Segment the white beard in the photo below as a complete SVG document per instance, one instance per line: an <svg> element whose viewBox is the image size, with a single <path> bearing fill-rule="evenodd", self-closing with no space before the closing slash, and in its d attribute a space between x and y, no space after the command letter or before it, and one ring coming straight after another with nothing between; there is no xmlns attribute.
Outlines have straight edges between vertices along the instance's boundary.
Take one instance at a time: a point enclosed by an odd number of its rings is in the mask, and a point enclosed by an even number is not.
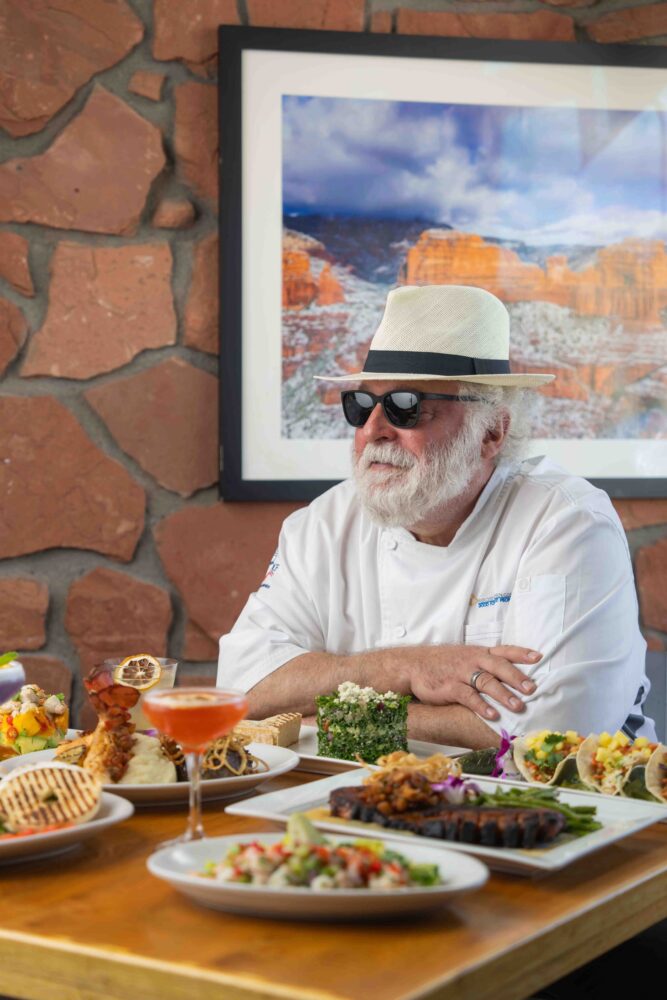
<svg viewBox="0 0 667 1000"><path fill-rule="evenodd" d="M360 501L372 520L383 527L409 527L422 523L449 502L460 496L469 486L482 464L481 445L487 429L486 414L471 411L457 436L452 441L434 445L419 459L396 443L368 444L359 457L353 450L353 471ZM386 463L399 467L393 470L373 471L370 464L374 462Z"/></svg>

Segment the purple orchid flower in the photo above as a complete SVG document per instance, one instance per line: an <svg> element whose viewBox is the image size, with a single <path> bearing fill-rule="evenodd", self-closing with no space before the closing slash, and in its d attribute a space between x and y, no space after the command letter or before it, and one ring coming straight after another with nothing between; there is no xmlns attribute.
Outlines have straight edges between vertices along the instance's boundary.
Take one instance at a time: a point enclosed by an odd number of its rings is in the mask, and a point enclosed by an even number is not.
<svg viewBox="0 0 667 1000"><path fill-rule="evenodd" d="M512 742L516 736L511 736L507 730L501 728L501 742L495 758L494 768L491 777L509 776L508 769L511 772L510 762L512 762L511 749Z"/></svg>
<svg viewBox="0 0 667 1000"><path fill-rule="evenodd" d="M454 775L450 775L444 781L431 784L431 788L435 791L443 793L443 796L449 804L455 805L459 805L470 799L477 797L481 794L481 789L474 782L468 781Z"/></svg>

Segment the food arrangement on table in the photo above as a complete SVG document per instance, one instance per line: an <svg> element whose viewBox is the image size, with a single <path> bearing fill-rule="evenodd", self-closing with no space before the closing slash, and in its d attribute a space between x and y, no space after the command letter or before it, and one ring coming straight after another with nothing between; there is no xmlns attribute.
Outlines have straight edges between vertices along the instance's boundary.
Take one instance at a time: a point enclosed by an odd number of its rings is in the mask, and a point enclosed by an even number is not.
<svg viewBox="0 0 667 1000"><path fill-rule="evenodd" d="M410 844L398 850L378 839L325 837L301 814L290 816L285 834L262 834L253 839L246 837L220 837L162 850L148 858L148 870L198 902L217 909L279 917L366 920L369 916L414 913L441 907L455 897L482 887L488 878L488 869L475 859L458 857L421 845Z"/></svg>
<svg viewBox="0 0 667 1000"><path fill-rule="evenodd" d="M586 737L573 731L562 732L542 730L514 739L505 739L499 751L494 748L469 752L457 758L463 772L474 775L499 776L547 785L667 804L667 746L650 741L643 736L633 740L623 732L591 734Z"/></svg>
<svg viewBox="0 0 667 1000"><path fill-rule="evenodd" d="M32 756L33 760L55 759L75 766L94 776L106 790L115 792L137 804L188 803L189 785L184 751L175 741L157 732L137 732L132 719L139 699L148 691L160 684L162 667L158 659L146 654L137 654L115 664L111 662L94 670L83 682L98 716L96 729L66 740L62 731L47 751ZM224 798L243 793L267 778L274 777L297 765L298 757L284 747L285 738L298 734L301 715L292 714L251 726L247 732L234 732L212 742L204 752L202 764L202 793L204 798ZM13 757L3 765L5 772L18 763ZM34 750L42 750L43 743Z"/></svg>
<svg viewBox="0 0 667 1000"><path fill-rule="evenodd" d="M50 761L45 763L31 764L23 762L0 781L0 865L23 858L33 858L45 856L71 849L83 841L105 829L130 817L133 811L131 803L105 792L97 779L77 768L58 762Z"/></svg>
<svg viewBox="0 0 667 1000"><path fill-rule="evenodd" d="M0 694L5 700L0 706L0 760L55 747L65 738L68 729L69 713L63 694L48 694L36 684L26 684L24 671L14 651L0 655Z"/></svg>

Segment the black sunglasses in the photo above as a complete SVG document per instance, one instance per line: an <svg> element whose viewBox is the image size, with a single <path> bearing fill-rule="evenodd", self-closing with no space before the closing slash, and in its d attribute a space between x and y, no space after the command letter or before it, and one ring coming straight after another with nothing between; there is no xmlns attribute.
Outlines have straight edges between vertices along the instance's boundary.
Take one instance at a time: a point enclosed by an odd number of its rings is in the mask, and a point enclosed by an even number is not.
<svg viewBox="0 0 667 1000"><path fill-rule="evenodd" d="M448 394L426 393L414 390L393 390L378 396L366 390L348 390L341 393L342 404L345 417L348 423L355 427L361 427L367 422L376 404L381 403L386 418L392 425L402 428L412 428L418 423L421 409L421 401L425 399L447 400L460 402L479 401L474 397Z"/></svg>

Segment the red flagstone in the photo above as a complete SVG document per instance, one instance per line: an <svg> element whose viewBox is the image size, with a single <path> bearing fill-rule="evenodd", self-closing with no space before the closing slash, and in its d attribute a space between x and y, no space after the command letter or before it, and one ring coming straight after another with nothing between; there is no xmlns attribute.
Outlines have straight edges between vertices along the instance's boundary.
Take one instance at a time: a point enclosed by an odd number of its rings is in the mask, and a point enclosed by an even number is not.
<svg viewBox="0 0 667 1000"><path fill-rule="evenodd" d="M0 495L3 499L0 520L0 560L54 548L88 549L126 561L131 559L143 530L145 493L120 464L106 455L90 440L72 413L61 403L51 396L33 397L0 396Z"/></svg>
<svg viewBox="0 0 667 1000"><path fill-rule="evenodd" d="M195 209L191 202L186 199L170 199L166 198L160 202L152 219L152 225L159 228L180 229L189 227L195 221Z"/></svg>
<svg viewBox="0 0 667 1000"><path fill-rule="evenodd" d="M153 367L89 390L84 395L107 426L120 447L133 458L164 487L186 497L218 480L218 379L175 356Z"/></svg>
<svg viewBox="0 0 667 1000"><path fill-rule="evenodd" d="M174 149L177 162L177 173L192 187L196 194L216 204L218 199L218 146L217 91L213 85L193 82L179 84L175 89Z"/></svg>
<svg viewBox="0 0 667 1000"><path fill-rule="evenodd" d="M32 650L41 648L46 643L46 617L49 600L49 590L46 584L31 578L10 577L0 579L0 650Z"/></svg>
<svg viewBox="0 0 667 1000"><path fill-rule="evenodd" d="M249 22L252 26L349 31L362 31L364 27L365 6L363 0L286 0L247 0Z"/></svg>
<svg viewBox="0 0 667 1000"><path fill-rule="evenodd" d="M667 500L655 499L635 499L631 500L615 499L612 502L619 516L626 531L649 526L667 524Z"/></svg>
<svg viewBox="0 0 667 1000"><path fill-rule="evenodd" d="M78 651L84 677L98 663L107 658L115 658L144 652L163 657L167 651L167 639L172 617L170 598L163 588L139 580L127 573L98 567L72 584L68 593L64 625Z"/></svg>
<svg viewBox="0 0 667 1000"><path fill-rule="evenodd" d="M115 95L98 86L94 90L83 109L63 130L43 154L9 160L0 166L0 220L118 235L131 234L136 230L152 183L165 165L161 134L158 128L139 115Z"/></svg>
<svg viewBox="0 0 667 1000"><path fill-rule="evenodd" d="M0 378L4 373L9 365L16 356L24 343L28 329L26 320L19 308L7 299L0 298Z"/></svg>
<svg viewBox="0 0 667 1000"><path fill-rule="evenodd" d="M124 366L143 350L174 344L176 337L176 318L171 287L172 259L170 247L166 243L136 244L102 247L92 247L77 243L61 242L56 248L51 261L52 275L48 310L44 324L32 337L21 373L25 376L45 375L83 379Z"/></svg>
<svg viewBox="0 0 667 1000"><path fill-rule="evenodd" d="M219 350L219 342L218 325L219 321L218 260L219 246L217 232L206 237L195 245L193 252L193 270L184 318L184 342L187 346L216 355Z"/></svg>
<svg viewBox="0 0 667 1000"><path fill-rule="evenodd" d="M641 622L647 628L667 633L667 538L663 538L651 545L643 547L636 554L636 570Z"/></svg>
<svg viewBox="0 0 667 1000"><path fill-rule="evenodd" d="M591 39L603 43L630 42L667 34L667 4L660 2L612 11L583 25Z"/></svg>
<svg viewBox="0 0 667 1000"><path fill-rule="evenodd" d="M144 26L124 0L3 0L0 21L0 126L13 136L23 136L39 131L92 77L119 62L143 38Z"/></svg>
<svg viewBox="0 0 667 1000"><path fill-rule="evenodd" d="M251 592L256 590L264 578L269 561L276 548L281 525L285 517L304 504L286 503L220 503L208 507L191 506L162 519L154 530L159 555L168 577L177 588L190 618L213 640L231 628Z"/></svg>
<svg viewBox="0 0 667 1000"><path fill-rule="evenodd" d="M219 25L240 25L236 0L179 0L178 4L170 0L154 0L153 9L154 30L153 55L156 60L182 59L194 72L215 75L217 52L217 30Z"/></svg>
<svg viewBox="0 0 667 1000"><path fill-rule="evenodd" d="M182 659L187 661L200 662L217 662L218 656L218 644L213 640L193 622L189 620L186 623Z"/></svg>
<svg viewBox="0 0 667 1000"><path fill-rule="evenodd" d="M396 32L402 34L522 40L575 41L574 22L569 17L546 10L516 13L489 13L479 14L412 10L408 8L399 8L396 17Z"/></svg>
<svg viewBox="0 0 667 1000"><path fill-rule="evenodd" d="M128 86L129 91L138 95L154 101L160 101L162 98L162 91L166 78L165 74L139 70L131 76Z"/></svg>
<svg viewBox="0 0 667 1000"><path fill-rule="evenodd" d="M30 297L34 296L35 292L28 264L29 243L22 235L3 230L0 234L0 276L10 283L18 292L25 296Z"/></svg>

